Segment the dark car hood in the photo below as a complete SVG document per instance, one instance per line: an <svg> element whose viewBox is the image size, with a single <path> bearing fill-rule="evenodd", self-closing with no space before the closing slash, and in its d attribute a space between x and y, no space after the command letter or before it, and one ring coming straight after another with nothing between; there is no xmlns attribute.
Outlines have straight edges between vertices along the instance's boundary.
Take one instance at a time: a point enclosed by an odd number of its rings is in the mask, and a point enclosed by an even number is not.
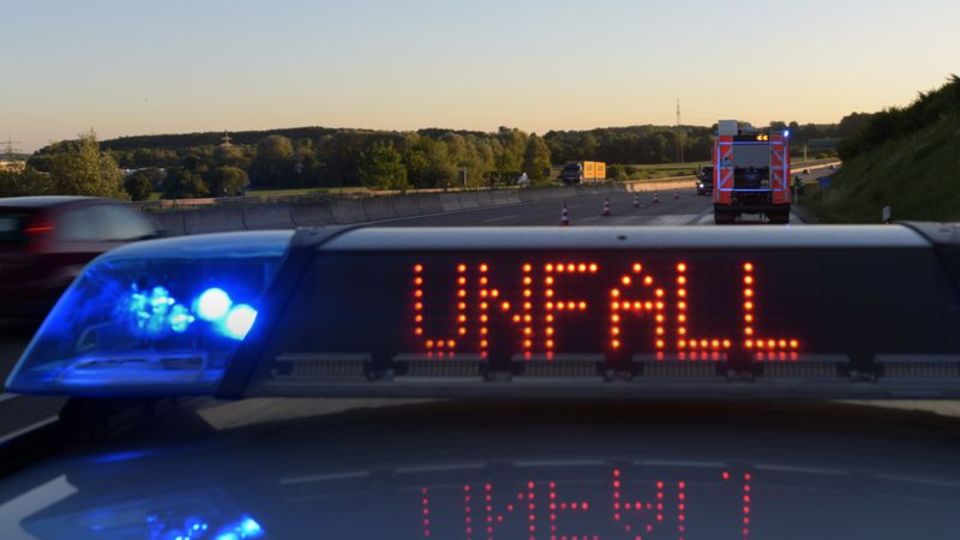
<svg viewBox="0 0 960 540"><path fill-rule="evenodd" d="M153 428L149 434L95 451L78 452L25 470L0 483L0 522L7 523L4 537L71 538L244 538L254 538L510 538L577 539L740 538L954 538L960 510L960 445L956 426L918 426L914 418L845 407L841 414L826 406L773 407L759 402L740 406L652 404L625 406L500 405L496 407L434 403L372 411L267 423L215 433L196 419L176 419L176 436L158 436L170 426Z"/></svg>

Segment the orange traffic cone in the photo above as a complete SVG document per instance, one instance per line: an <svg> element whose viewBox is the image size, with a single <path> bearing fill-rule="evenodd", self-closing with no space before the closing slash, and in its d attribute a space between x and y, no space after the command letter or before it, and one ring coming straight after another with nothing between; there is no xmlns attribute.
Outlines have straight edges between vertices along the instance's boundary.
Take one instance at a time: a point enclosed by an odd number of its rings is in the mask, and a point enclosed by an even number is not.
<svg viewBox="0 0 960 540"><path fill-rule="evenodd" d="M635 208L639 208L640 206L640 199L638 194L635 194L634 198L633 199L633 207Z"/></svg>
<svg viewBox="0 0 960 540"><path fill-rule="evenodd" d="M568 209L566 203L564 203L563 208L561 213L561 217L560 226L570 226L570 221Z"/></svg>
<svg viewBox="0 0 960 540"><path fill-rule="evenodd" d="M658 193L655 192L653 196L653 201L651 201L655 204L657 204L660 202Z"/></svg>
<svg viewBox="0 0 960 540"><path fill-rule="evenodd" d="M612 212L610 207L609 200L605 198L602 212L602 216L607 217L611 216Z"/></svg>

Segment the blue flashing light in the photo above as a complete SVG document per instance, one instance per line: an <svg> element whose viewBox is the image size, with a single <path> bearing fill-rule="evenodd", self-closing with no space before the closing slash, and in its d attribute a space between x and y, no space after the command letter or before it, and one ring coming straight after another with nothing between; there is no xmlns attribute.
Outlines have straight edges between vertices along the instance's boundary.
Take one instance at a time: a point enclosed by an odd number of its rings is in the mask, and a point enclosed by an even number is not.
<svg viewBox="0 0 960 540"><path fill-rule="evenodd" d="M155 311L164 310L175 303L175 301L170 295L169 291L165 288L161 286L155 286L151 292L150 303Z"/></svg>
<svg viewBox="0 0 960 540"><path fill-rule="evenodd" d="M127 301L127 308L133 314L133 324L147 336L154 337L160 337L168 326L174 333L183 333L196 320L187 307L177 303L166 288L161 286L154 286L148 294L139 291L134 285Z"/></svg>
<svg viewBox="0 0 960 540"><path fill-rule="evenodd" d="M230 309L232 304L230 297L223 289L214 287L208 289L201 294L196 301L195 308L198 317L207 321L215 321L224 317Z"/></svg>
<svg viewBox="0 0 960 540"><path fill-rule="evenodd" d="M215 540L242 540L258 538L264 536L264 531L258 522L248 515L242 515L239 521L232 523L225 527L219 530Z"/></svg>
<svg viewBox="0 0 960 540"><path fill-rule="evenodd" d="M248 516L245 516L240 523L240 529L245 538L253 538L262 534L262 528L256 521Z"/></svg>
<svg viewBox="0 0 960 540"><path fill-rule="evenodd" d="M190 324L194 322L195 318L184 305L176 304L171 308L169 318L169 324L172 330L177 333L182 333L186 331Z"/></svg>
<svg viewBox="0 0 960 540"><path fill-rule="evenodd" d="M161 286L156 286L151 289L148 294L141 292L134 286L128 301L128 308L133 315L135 325L147 335L159 335L165 330L165 326L168 322L168 315L175 306L176 302L167 289ZM178 327L190 324L182 315L183 314L180 309L175 323ZM172 326L173 320L169 320Z"/></svg>
<svg viewBox="0 0 960 540"><path fill-rule="evenodd" d="M790 130L785 130L784 132L784 136L785 138L789 138L790 136Z"/></svg>
<svg viewBox="0 0 960 540"><path fill-rule="evenodd" d="M232 308L226 316L223 322L222 330L227 337L239 340L243 340L255 322L258 313L254 308L247 304L240 304Z"/></svg>

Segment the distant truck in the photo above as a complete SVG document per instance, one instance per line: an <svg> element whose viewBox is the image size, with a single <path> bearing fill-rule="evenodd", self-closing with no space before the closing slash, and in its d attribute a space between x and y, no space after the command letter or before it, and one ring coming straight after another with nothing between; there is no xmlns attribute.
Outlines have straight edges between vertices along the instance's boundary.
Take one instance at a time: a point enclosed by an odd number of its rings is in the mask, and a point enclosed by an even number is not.
<svg viewBox="0 0 960 540"><path fill-rule="evenodd" d="M561 180L568 185L573 185L588 182L601 182L606 180L606 165L604 162L582 161L565 163L560 175Z"/></svg>
<svg viewBox="0 0 960 540"><path fill-rule="evenodd" d="M772 223L788 223L792 198L791 186L789 144L789 131L761 130L735 120L720 120L713 152L713 197L715 222L719 224L732 223L743 214L762 214Z"/></svg>

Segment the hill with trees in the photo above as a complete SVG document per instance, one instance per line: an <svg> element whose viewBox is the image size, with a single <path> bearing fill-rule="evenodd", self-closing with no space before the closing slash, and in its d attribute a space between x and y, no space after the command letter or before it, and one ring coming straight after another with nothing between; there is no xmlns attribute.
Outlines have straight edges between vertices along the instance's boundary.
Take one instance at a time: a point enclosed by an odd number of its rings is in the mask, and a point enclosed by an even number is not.
<svg viewBox="0 0 960 540"><path fill-rule="evenodd" d="M845 166L834 176L827 193L811 196L807 204L825 220L845 222L878 222L883 206L891 206L894 219L960 221L960 78L952 76L946 84L934 91L920 93L912 104L903 108L893 107L855 120L860 123L854 133L843 140L838 149Z"/></svg>

